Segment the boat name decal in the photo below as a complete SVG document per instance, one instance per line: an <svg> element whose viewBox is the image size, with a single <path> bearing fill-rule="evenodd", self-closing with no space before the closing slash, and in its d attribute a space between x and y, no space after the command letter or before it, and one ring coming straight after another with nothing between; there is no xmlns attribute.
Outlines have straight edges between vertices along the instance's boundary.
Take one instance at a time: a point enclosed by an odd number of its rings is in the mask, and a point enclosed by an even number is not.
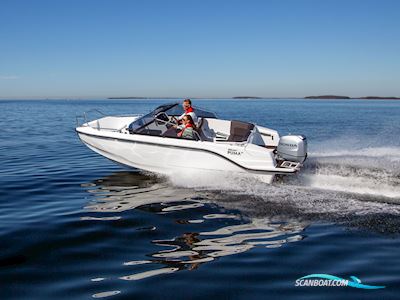
<svg viewBox="0 0 400 300"><path fill-rule="evenodd" d="M239 149L234 149L228 148L227 153L231 155L239 155L243 154L243 151L237 150Z"/></svg>

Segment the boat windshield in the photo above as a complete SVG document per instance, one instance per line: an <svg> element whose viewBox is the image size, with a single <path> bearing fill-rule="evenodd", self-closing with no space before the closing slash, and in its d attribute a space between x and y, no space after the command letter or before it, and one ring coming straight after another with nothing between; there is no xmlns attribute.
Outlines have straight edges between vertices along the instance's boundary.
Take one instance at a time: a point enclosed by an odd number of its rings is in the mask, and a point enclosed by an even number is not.
<svg viewBox="0 0 400 300"><path fill-rule="evenodd" d="M150 135L155 135L160 136L169 128L168 121L166 117L179 116L184 113L183 107L178 103L174 103L170 104L165 104L158 107L153 111L147 114L136 120L129 125L129 132ZM197 108L194 108L194 112L198 118L217 118L215 114L212 112ZM163 124L156 120L161 120L167 121Z"/></svg>
<svg viewBox="0 0 400 300"><path fill-rule="evenodd" d="M173 107L177 105L177 103L173 103L175 104L170 104L162 105L158 107L153 111L147 114L136 120L129 125L129 131L132 133L136 133L134 132L152 123L155 119L157 115L168 110Z"/></svg>

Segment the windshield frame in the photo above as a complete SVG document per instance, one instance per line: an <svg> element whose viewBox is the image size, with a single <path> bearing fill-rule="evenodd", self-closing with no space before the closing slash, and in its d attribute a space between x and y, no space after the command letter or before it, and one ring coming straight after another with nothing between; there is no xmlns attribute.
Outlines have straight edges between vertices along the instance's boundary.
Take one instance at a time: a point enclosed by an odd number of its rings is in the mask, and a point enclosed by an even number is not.
<svg viewBox="0 0 400 300"><path fill-rule="evenodd" d="M157 107L156 109L145 115L132 122L128 127L131 134L133 134L154 122L156 118L156 117L159 113L164 112L173 107L177 105L178 105L178 103L175 103L171 104L165 104ZM132 127L136 124L134 123L139 123L139 122L143 123L139 125L140 126L134 129Z"/></svg>
<svg viewBox="0 0 400 300"><path fill-rule="evenodd" d="M149 113L139 118L131 123L128 127L131 134L139 133L139 131L153 123L156 119L157 115L163 112L170 116L176 116L181 115L185 111L178 105L181 104L177 102L175 103L170 103L161 105ZM200 108L194 108L194 112L198 118L217 118L216 114L210 111L205 110ZM139 127L133 128L136 124ZM171 110L170 114L167 112ZM178 111L173 111L176 109Z"/></svg>

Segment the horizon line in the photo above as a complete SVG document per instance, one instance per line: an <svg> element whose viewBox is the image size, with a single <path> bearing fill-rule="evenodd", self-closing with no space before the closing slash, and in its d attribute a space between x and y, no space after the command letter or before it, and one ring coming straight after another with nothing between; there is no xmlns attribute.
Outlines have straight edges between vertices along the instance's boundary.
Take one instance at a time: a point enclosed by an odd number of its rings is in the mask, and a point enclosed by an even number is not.
<svg viewBox="0 0 400 300"><path fill-rule="evenodd" d="M330 99L318 97L336 97L337 100L344 99L366 99L364 98L372 99L376 98L377 99L400 99L400 97L396 96L359 96L355 97L339 95L327 94L326 95L306 96L284 97L286 96L273 97L269 96L265 97L261 96L240 96L218 97L189 97L185 96L181 97L164 97L156 96L152 97L148 96L142 96L138 97L134 96L120 96L122 97L115 96L97 97L93 96L83 97L77 96L63 97L59 96L51 97L36 97L34 96L29 98L27 97L0 97L0 100L130 100L153 99L184 99L188 98L193 99L234 99L238 100L243 99L299 99L313 100L316 99L331 100L335 100L335 98Z"/></svg>

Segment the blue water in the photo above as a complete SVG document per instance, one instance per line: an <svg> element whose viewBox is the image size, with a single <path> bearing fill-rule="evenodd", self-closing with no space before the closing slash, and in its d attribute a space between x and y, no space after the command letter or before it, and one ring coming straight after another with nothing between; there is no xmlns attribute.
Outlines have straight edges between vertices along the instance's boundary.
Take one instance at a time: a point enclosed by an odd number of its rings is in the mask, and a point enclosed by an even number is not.
<svg viewBox="0 0 400 300"><path fill-rule="evenodd" d="M2 116L0 123L0 299L84 299L105 297L109 299L322 299L396 299L400 291L400 101L322 100L204 100L195 100L195 105L214 111L222 118L250 121L278 130L281 134L300 133L308 136L310 152L305 168L299 176L283 179L270 186L236 178L188 178L183 182L144 173L117 165L94 153L81 144L74 131L75 116L91 109L98 109L108 114L130 114L147 112L166 100L58 100L0 101ZM378 290L363 290L350 287L295 287L296 279L313 273L324 273L348 279L352 275L361 279L363 284L386 286Z"/></svg>

